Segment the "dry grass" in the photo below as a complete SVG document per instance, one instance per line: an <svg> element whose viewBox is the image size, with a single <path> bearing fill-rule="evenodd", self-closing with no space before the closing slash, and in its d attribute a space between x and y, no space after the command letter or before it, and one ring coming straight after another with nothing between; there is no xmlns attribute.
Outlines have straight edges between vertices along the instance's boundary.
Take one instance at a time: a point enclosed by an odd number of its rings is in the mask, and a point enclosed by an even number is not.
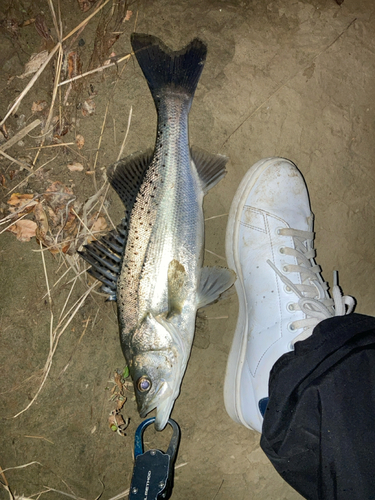
<svg viewBox="0 0 375 500"><path fill-rule="evenodd" d="M114 228L114 223L109 217L106 206L106 199L109 189L109 185L105 175L97 168L107 121L109 105L113 96L109 96L98 140L93 166L93 194L83 203L77 203L75 197L67 197L66 214L77 218L77 231L67 239L64 230L67 219L53 229L49 227L48 236L52 243L49 247L44 239L39 238L39 249L34 251L40 253L45 281L46 290L45 297L49 306L49 350L40 376L38 385L34 390L31 401L12 417L17 418L29 409L35 402L44 388L52 367L55 354L62 337L89 296L96 292L99 282L87 282L85 266L77 253L63 251L67 245L76 251L87 243L89 238L96 238L102 232L92 230L93 221L103 212L110 225ZM49 141L57 108L60 121L62 115L61 88L94 73L99 73L115 66L119 69L113 88L113 95L120 76L131 56L127 54L115 60L67 80L62 79L62 68L64 56L64 43L74 35L78 36L95 16L111 1L116 5L114 0L99 1L94 11L66 35L63 34L60 8L60 3L46 0L53 20L57 41L44 62L35 73L14 102L10 103L7 113L0 123L0 127L4 127L9 117L22 107L23 101L48 66L54 61L54 80L47 117L44 124L38 118L25 126L12 137L0 146L0 155L29 172L22 181L6 192L8 196L24 185L33 177L40 174L48 164L53 164L58 155L47 161L42 161L44 151L49 148L74 146L75 142L66 142L58 144L45 144ZM41 125L43 126L40 136L36 138L39 142L31 162L22 161L7 151ZM12 470L42 465L38 462L34 461L17 467L0 469L0 482L11 500L26 499L28 498L14 493L6 477ZM27 217L30 213L27 204L0 220L1 229L0 234L7 230L9 226ZM61 274L57 279L52 276L46 261L46 253L52 250L56 254L55 260ZM46 486L43 490L28 496L34 499L49 492L54 492L67 497L82 500L72 491L68 492L59 490ZM62 288L68 288L63 306L57 311L54 305L53 294ZM118 157L122 156L131 123L132 110L130 110L127 129ZM91 318L87 318L77 346L87 331ZM46 205L43 195L37 194L31 201L40 201ZM78 292L77 283L83 283L86 287L83 293ZM128 494L128 490L113 498L125 498ZM26 436L31 439L47 439L42 436ZM64 371L69 366L70 358L65 365Z"/></svg>
<svg viewBox="0 0 375 500"><path fill-rule="evenodd" d="M94 192L80 208L79 213L73 206L75 199L67 196L66 207L66 214L73 214L78 221L76 233L68 239L62 238L63 232L67 219L54 229L48 228L48 239L39 237L40 245L39 251L41 256L45 279L50 312L49 343L50 347L45 364L42 370L41 382L30 402L13 417L16 418L29 409L37 399L45 384L51 369L54 357L59 341L69 325L90 294L97 288L99 282L88 285L85 280L85 269L77 253L73 251L63 251L67 246L74 250L79 249L88 242L88 238L95 239L99 233L91 230L93 223L104 209L110 224L115 227L106 210L105 202L109 186L104 172L102 185L98 187L95 172L98 163L110 102L110 98L107 104L97 145L93 169ZM40 120L35 120L19 132L0 148L0 154L30 171L29 175L9 192L13 192L32 176L46 166L48 161L35 169L39 155L47 146L43 145L51 130L51 124L57 99L59 86L87 75L82 74L68 81L61 81L63 55L63 42L76 33L81 33L88 23L110 0L106 1L98 6L94 12L90 15L67 35L63 36L60 8L56 12L52 0L47 0L58 40L48 57L29 82L10 108L0 125L4 124L8 117L18 109L23 99L33 86L49 63L57 56L53 90L49 111L42 132L42 141L38 149L32 165L27 165L8 155L5 151L15 144L32 130L40 124ZM45 259L45 253L48 249L59 255L61 264L66 268L62 275L53 285L48 274ZM58 313L53 312L51 293L61 283L71 285L63 307ZM27 216L24 212L27 205L22 210L18 210L4 218L0 222L7 225L0 233L5 231L11 225ZM77 298L75 296L75 288L78 280L86 283L86 291ZM112 64L100 67L87 73L102 71L106 68L129 60L130 55L126 55ZM132 110L130 110L128 125L118 158L122 156L131 123ZM118 77L113 85L113 93L118 81ZM73 279L68 278L73 272ZM66 146L73 143L65 143Z"/></svg>

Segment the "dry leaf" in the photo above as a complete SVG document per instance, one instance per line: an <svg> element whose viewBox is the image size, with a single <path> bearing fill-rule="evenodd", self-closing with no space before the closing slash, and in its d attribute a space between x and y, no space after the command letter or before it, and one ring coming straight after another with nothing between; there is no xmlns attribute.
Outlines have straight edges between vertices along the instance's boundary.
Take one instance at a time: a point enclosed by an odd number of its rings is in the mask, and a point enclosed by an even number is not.
<svg viewBox="0 0 375 500"><path fill-rule="evenodd" d="M2 173L0 177L1 179L1 183L2 187L5 187L6 189L6 180L3 174Z"/></svg>
<svg viewBox="0 0 375 500"><path fill-rule="evenodd" d="M34 205L38 204L37 200L33 200L34 196L33 194L27 194L13 193L7 202L11 206L9 209L10 212L13 213L23 208L24 208L23 212L26 213L32 211Z"/></svg>
<svg viewBox="0 0 375 500"><path fill-rule="evenodd" d="M90 99L86 99L82 105L82 115L84 116L88 116L92 115L95 111L96 106L94 100Z"/></svg>
<svg viewBox="0 0 375 500"><path fill-rule="evenodd" d="M71 171L79 171L79 172L83 170L83 168L84 168L82 164L78 162L68 163L67 168Z"/></svg>
<svg viewBox="0 0 375 500"><path fill-rule="evenodd" d="M33 194L29 194L13 193L7 202L10 205L17 207L17 208L25 204L35 196Z"/></svg>
<svg viewBox="0 0 375 500"><path fill-rule="evenodd" d="M127 400L128 399L124 396L119 396L119 397L117 401L117 410L121 410L125 404Z"/></svg>
<svg viewBox="0 0 375 500"><path fill-rule="evenodd" d="M68 62L67 60L68 68L68 79L74 78L80 74L81 74L82 66L82 62L77 52L71 51L68 55Z"/></svg>
<svg viewBox="0 0 375 500"><path fill-rule="evenodd" d="M59 249L55 242L53 238L49 233L49 224L47 215L42 203L38 203L34 208L34 214L36 221L37 227L35 233L37 240L43 244L53 254L59 253Z"/></svg>
<svg viewBox="0 0 375 500"><path fill-rule="evenodd" d="M124 19L123 18L123 22L126 21L130 20L130 19L132 15L132 11L128 10L126 11L126 15Z"/></svg>
<svg viewBox="0 0 375 500"><path fill-rule="evenodd" d="M79 221L76 216L72 211L69 211L64 227L64 234L70 239L71 239L76 236L77 230L78 232Z"/></svg>
<svg viewBox="0 0 375 500"><path fill-rule="evenodd" d="M18 221L14 224L8 227L7 230L15 234L18 240L22 242L26 242L30 241L30 239L36 235L37 224L33 221L24 219Z"/></svg>
<svg viewBox="0 0 375 500"><path fill-rule="evenodd" d="M91 228L91 232L95 233L97 231L102 231L107 229L107 223L104 217L102 216L100 216L93 224Z"/></svg>
<svg viewBox="0 0 375 500"><path fill-rule="evenodd" d="M84 137L80 134L77 134L76 137L76 144L78 148L78 149L82 149L84 145L85 141Z"/></svg>
<svg viewBox="0 0 375 500"><path fill-rule="evenodd" d="M46 238L47 233L49 229L49 226L47 216L41 203L37 203L34 208L34 215L36 220L37 226L36 233L36 237L44 243Z"/></svg>
<svg viewBox="0 0 375 500"><path fill-rule="evenodd" d="M32 113L40 112L47 106L47 102L44 100L38 100L40 101L33 102L32 107L31 109Z"/></svg>
<svg viewBox="0 0 375 500"><path fill-rule="evenodd" d="M80 8L82 12L86 12L92 7L96 0L78 0L78 3Z"/></svg>
<svg viewBox="0 0 375 500"><path fill-rule="evenodd" d="M37 54L32 54L28 63L26 63L25 68L25 72L21 75L17 77L21 79L22 79L38 71L38 70L47 59L48 57L48 52L49 51L45 50Z"/></svg>

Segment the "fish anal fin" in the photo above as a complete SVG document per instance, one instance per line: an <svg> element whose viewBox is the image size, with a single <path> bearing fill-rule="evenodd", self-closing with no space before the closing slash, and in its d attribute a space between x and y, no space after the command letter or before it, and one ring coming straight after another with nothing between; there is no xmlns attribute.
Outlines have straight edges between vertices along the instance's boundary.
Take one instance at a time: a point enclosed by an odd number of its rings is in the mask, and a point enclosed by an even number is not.
<svg viewBox="0 0 375 500"><path fill-rule="evenodd" d="M178 260L174 259L169 263L168 272L168 312L166 318L169 319L176 314L181 313L186 294L186 290L185 285L187 276L185 268Z"/></svg>
<svg viewBox="0 0 375 500"><path fill-rule="evenodd" d="M124 158L113 164L108 167L107 172L108 179L111 185L117 193L124 204L128 212L130 213L132 209L138 193L144 179L147 170L151 162L153 153L151 149L143 153L137 153Z"/></svg>
<svg viewBox="0 0 375 500"><path fill-rule="evenodd" d="M225 176L226 172L226 168L225 168L228 158L222 155L216 155L209 153L202 149L194 147L192 147L190 151L192 160L194 164L201 182L202 189L205 194Z"/></svg>
<svg viewBox="0 0 375 500"><path fill-rule="evenodd" d="M202 269L199 289L197 295L197 309L202 307L214 301L227 289L232 286L236 279L236 275L233 271L226 268L214 267L203 267Z"/></svg>
<svg viewBox="0 0 375 500"><path fill-rule="evenodd" d="M82 251L78 251L81 257L92 267L87 270L88 273L103 283L101 291L109 295L107 300L116 301L117 284L117 280L121 270L123 254L127 238L127 217L125 217L117 227L116 229L109 232L98 240L94 240L90 243L84 246Z"/></svg>

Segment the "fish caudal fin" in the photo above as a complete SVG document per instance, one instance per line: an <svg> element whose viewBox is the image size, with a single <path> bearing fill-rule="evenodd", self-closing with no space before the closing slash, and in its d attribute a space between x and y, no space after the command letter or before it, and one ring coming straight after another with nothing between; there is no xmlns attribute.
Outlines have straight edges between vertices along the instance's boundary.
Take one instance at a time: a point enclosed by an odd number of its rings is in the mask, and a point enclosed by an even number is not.
<svg viewBox="0 0 375 500"><path fill-rule="evenodd" d="M202 269L199 289L197 295L197 309L203 307L217 299L224 291L234 284L237 275L233 271L226 268L212 267L203 267Z"/></svg>
<svg viewBox="0 0 375 500"><path fill-rule="evenodd" d="M225 168L228 158L221 155L214 155L205 151L203 149L192 147L190 151L192 160L195 166L199 176L204 194L205 194L223 178L226 174L226 170Z"/></svg>
<svg viewBox="0 0 375 500"><path fill-rule="evenodd" d="M134 53L146 79L157 108L161 92L168 88L178 92L188 94L192 99L205 63L207 51L207 46L200 40L196 38L183 49L179 51L174 51L169 48L158 38L147 34L133 33L131 36L131 42Z"/></svg>

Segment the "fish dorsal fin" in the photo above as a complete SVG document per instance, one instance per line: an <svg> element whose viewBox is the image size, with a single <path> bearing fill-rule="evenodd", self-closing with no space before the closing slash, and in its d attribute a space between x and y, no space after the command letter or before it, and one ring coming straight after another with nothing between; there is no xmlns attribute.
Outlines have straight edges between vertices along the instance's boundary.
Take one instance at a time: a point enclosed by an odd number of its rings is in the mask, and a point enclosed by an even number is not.
<svg viewBox="0 0 375 500"><path fill-rule="evenodd" d="M212 267L203 267L202 269L200 283L197 295L197 308L201 308L217 299L225 290L232 286L236 279L236 275L233 271L226 268Z"/></svg>
<svg viewBox="0 0 375 500"><path fill-rule="evenodd" d="M151 149L143 153L137 153L124 158L108 167L107 174L110 184L115 190L124 204L127 211L130 214L141 185L144 179L147 170L151 162L153 153Z"/></svg>
<svg viewBox="0 0 375 500"><path fill-rule="evenodd" d="M176 314L180 314L186 297L186 289L185 285L187 277L186 273L185 268L178 260L174 259L169 263L168 270L168 307L167 320Z"/></svg>
<svg viewBox="0 0 375 500"><path fill-rule="evenodd" d="M205 194L225 176L226 172L225 168L228 158L222 155L213 155L200 148L192 147L190 151L191 153L191 157L199 176L204 194Z"/></svg>

